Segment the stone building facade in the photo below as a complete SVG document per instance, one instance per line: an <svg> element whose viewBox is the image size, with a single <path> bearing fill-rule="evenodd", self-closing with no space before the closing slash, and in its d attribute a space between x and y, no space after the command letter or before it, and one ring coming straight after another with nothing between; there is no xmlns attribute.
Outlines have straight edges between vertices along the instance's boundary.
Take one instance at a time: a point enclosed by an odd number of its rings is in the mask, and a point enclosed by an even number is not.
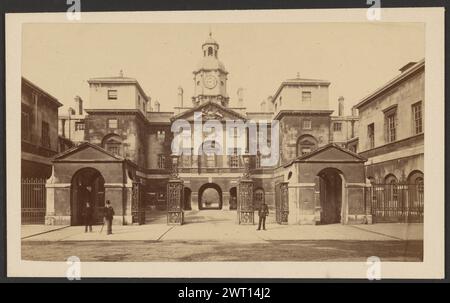
<svg viewBox="0 0 450 303"><path fill-rule="evenodd" d="M400 69L399 75L371 94L363 99L355 106L359 111L359 123L358 152L368 159L366 166L367 177L376 183L405 182L411 183L423 182L424 164L424 127L425 89L425 62L423 60L416 63L412 62Z"/></svg>
<svg viewBox="0 0 450 303"><path fill-rule="evenodd" d="M90 79L90 107L85 109L84 143L58 155L53 161L53 174L47 185L47 224L81 224L80 214L85 201L92 201L99 213L106 200L110 200L116 210L115 224L145 223L147 215L154 211L167 209L167 184L171 177L172 159L172 143L179 129L177 123L183 120L188 129L182 132L189 148L183 145L177 165L179 176L183 181L182 208L186 211L205 211L209 210L238 211L240 203L239 185L247 171L251 182L252 210L256 210L263 201L268 204L270 211L269 221L287 224L370 223L370 215L365 205L365 190L367 186L364 168L365 158L346 149L346 141L355 137L355 116L332 116L328 99L330 81L298 78L283 81L273 96L268 98L261 112L247 112L242 88L238 93L238 107L231 107L227 90L228 71L219 59L219 45L210 35L201 47L200 60L193 72L194 95L191 104L184 104L182 87L178 92L178 104L173 112L161 112L159 103L150 99L137 80L122 76ZM216 136L212 137L206 132L196 133L196 127L207 128L214 120ZM245 123L245 128L226 128L232 122ZM343 134L337 135L333 125L341 122ZM250 161L247 168L246 156L251 150ZM268 126L267 137L259 137ZM258 148L266 145L270 153ZM277 123L280 128L272 128ZM272 156L276 161L270 162Z"/></svg>
<svg viewBox="0 0 450 303"><path fill-rule="evenodd" d="M51 158L57 154L59 150L58 131L58 108L63 105L54 97L47 92L22 76L21 105L21 140L22 146L21 159L21 172L22 178L49 178L51 174L52 163Z"/></svg>
<svg viewBox="0 0 450 303"><path fill-rule="evenodd" d="M411 62L400 69L400 74L359 102L355 107L359 110L360 122L358 149L360 154L368 159L366 166L366 175L372 184L371 200L373 217L374 222L423 222L424 214L424 138L425 80L425 60L417 62Z"/></svg>

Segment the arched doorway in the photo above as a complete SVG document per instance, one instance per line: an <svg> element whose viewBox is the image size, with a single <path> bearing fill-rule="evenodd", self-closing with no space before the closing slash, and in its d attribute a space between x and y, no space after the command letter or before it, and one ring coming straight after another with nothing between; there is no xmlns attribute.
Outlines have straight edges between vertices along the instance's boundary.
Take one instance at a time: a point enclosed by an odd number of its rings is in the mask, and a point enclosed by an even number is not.
<svg viewBox="0 0 450 303"><path fill-rule="evenodd" d="M214 209L222 209L222 192L221 188L217 184L211 183L207 184L205 184L199 189L198 202L198 206L199 210Z"/></svg>
<svg viewBox="0 0 450 303"><path fill-rule="evenodd" d="M342 173L338 170L334 168L328 168L321 170L318 175L320 178L320 197L321 211L320 224L328 224L339 223L344 222L343 217L344 212L343 211L342 206L344 198L343 191L343 177Z"/></svg>
<svg viewBox="0 0 450 303"><path fill-rule="evenodd" d="M237 189L236 187L232 187L229 192L230 196L230 204L229 209L232 210L236 210L237 208Z"/></svg>
<svg viewBox="0 0 450 303"><path fill-rule="evenodd" d="M186 187L184 189L184 197L183 195L184 200L183 209L186 210L191 210L191 194L192 192L190 188Z"/></svg>
<svg viewBox="0 0 450 303"><path fill-rule="evenodd" d="M104 186L105 180L99 171L93 168L87 167L89 168L83 168L79 170L73 175L71 183L71 202L70 206L71 220L71 225L83 225L84 223L83 213L85 208L86 202L90 202L94 210L93 216L95 224L101 224L103 217L103 211L105 199L105 190Z"/></svg>

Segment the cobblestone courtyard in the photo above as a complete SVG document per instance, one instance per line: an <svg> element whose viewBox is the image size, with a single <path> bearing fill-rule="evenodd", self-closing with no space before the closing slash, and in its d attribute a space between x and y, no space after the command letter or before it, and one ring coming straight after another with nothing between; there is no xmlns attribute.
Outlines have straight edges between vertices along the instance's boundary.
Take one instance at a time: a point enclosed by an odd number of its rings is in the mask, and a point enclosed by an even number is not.
<svg viewBox="0 0 450 303"><path fill-rule="evenodd" d="M94 226L93 233L84 233L83 226L58 227L38 226L22 226L22 260L64 261L71 256L77 256L83 261L364 261L371 256L377 256L383 261L421 261L423 257L423 224L332 225L310 226L268 224L267 231L256 231L256 225L236 225L234 212L201 211L186 213L186 224L181 226L166 226L163 216L157 217L149 224L137 226L114 226L114 234L108 237L104 231L100 233L101 226Z"/></svg>

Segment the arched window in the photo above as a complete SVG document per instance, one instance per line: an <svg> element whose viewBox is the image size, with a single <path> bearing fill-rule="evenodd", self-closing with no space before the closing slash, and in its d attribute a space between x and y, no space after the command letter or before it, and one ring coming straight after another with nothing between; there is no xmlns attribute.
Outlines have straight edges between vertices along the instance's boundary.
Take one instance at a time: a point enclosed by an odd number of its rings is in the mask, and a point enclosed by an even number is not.
<svg viewBox="0 0 450 303"><path fill-rule="evenodd" d="M387 190L387 195L388 201L394 201L394 202L398 201L398 183L397 178L392 174L390 174L385 178L385 182Z"/></svg>
<svg viewBox="0 0 450 303"><path fill-rule="evenodd" d="M111 134L106 136L105 136L102 141L102 145L104 149L113 154L116 155L122 156L123 155L123 151L122 140L120 136L116 134Z"/></svg>
<svg viewBox="0 0 450 303"><path fill-rule="evenodd" d="M424 196L424 176L422 172L417 170L411 173L408 177L408 186L411 205L413 207L423 206Z"/></svg>
<svg viewBox="0 0 450 303"><path fill-rule="evenodd" d="M213 54L213 48L212 47L208 47L208 56L212 56Z"/></svg>
<svg viewBox="0 0 450 303"><path fill-rule="evenodd" d="M311 152L317 148L317 141L313 136L309 135L303 135L298 138L297 143L297 156L300 156L308 153Z"/></svg>
<svg viewBox="0 0 450 303"><path fill-rule="evenodd" d="M107 150L109 152L114 155L122 156L123 155L122 144L122 138L120 138L120 136L115 134L111 134L104 137L102 142L103 148Z"/></svg>

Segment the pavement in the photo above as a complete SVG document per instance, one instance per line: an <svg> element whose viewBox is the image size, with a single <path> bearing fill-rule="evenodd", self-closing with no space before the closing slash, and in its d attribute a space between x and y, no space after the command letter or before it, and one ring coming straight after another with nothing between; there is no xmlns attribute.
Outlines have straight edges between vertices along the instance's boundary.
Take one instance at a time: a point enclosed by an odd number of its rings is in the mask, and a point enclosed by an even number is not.
<svg viewBox="0 0 450 303"><path fill-rule="evenodd" d="M185 241L210 241L252 243L266 243L276 240L337 240L360 241L386 241L423 240L423 224L417 223L381 223L370 225L344 225L340 224L320 225L290 225L266 224L267 231L256 231L256 225L236 225L236 212L209 210L202 210L185 212L185 224L180 226L167 226L165 219L165 213L160 213L149 219L150 223L143 225L133 225L125 226L113 225L113 235L106 235L105 229L100 233L101 226L94 226L91 233L84 233L84 226L56 226L34 225L22 225L21 233L22 241L56 242L75 241Z"/></svg>

